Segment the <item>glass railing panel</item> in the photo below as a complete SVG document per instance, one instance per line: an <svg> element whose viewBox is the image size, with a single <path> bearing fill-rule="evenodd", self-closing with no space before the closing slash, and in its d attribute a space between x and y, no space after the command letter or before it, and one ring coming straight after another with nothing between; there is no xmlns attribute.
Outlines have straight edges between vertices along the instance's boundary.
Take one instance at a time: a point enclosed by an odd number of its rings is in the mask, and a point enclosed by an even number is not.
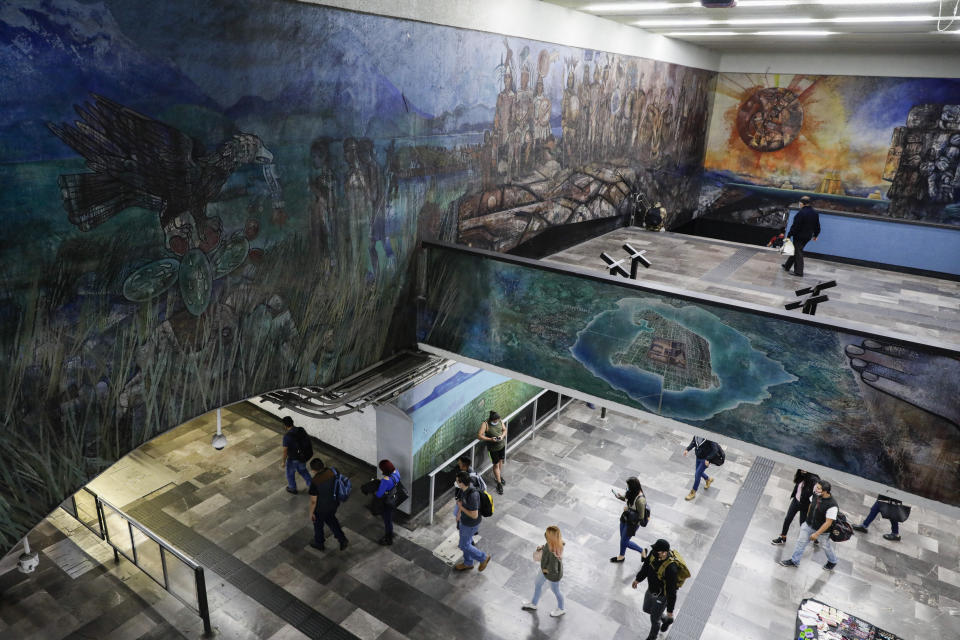
<svg viewBox="0 0 960 640"><path fill-rule="evenodd" d="M147 574L161 585L164 586L164 579L161 553L159 544L154 540L141 531L138 527L133 526L133 539L136 551L137 565Z"/></svg>
<svg viewBox="0 0 960 640"><path fill-rule="evenodd" d="M128 522L122 515L107 504L102 504L102 508L106 527L110 542L119 552L132 561L134 560L133 547Z"/></svg>
<svg viewBox="0 0 960 640"><path fill-rule="evenodd" d="M166 564L168 581L168 590L183 601L196 609L198 608L195 571L173 554L164 549L163 552Z"/></svg>

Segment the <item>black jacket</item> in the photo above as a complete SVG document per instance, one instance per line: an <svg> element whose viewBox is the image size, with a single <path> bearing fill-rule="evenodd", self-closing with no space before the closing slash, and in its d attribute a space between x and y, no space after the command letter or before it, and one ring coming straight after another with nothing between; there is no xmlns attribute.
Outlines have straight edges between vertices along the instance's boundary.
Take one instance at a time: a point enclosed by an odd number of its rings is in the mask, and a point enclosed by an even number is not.
<svg viewBox="0 0 960 640"><path fill-rule="evenodd" d="M792 499L796 498L797 489L801 484L803 485L799 501L800 505L805 515L808 510L813 493L813 488L819 481L819 477L815 474L808 472L799 476L795 476L795 482L793 490L791 494Z"/></svg>
<svg viewBox="0 0 960 640"><path fill-rule="evenodd" d="M695 449L696 458L701 459L710 459L716 451L717 446L715 442L694 436L686 449L688 451ZM697 444L697 439L701 440L699 447Z"/></svg>
<svg viewBox="0 0 960 640"><path fill-rule="evenodd" d="M654 552L650 552L644 560L640 570L636 575L636 582L642 582L645 578L648 583L648 590L657 595L666 594L666 611L672 614L676 602L678 571L678 566L674 563L669 564L664 571L664 578L662 584L656 573L662 562L657 559ZM668 562L669 558L663 561Z"/></svg>
<svg viewBox="0 0 960 640"><path fill-rule="evenodd" d="M820 226L818 213L811 205L804 205L798 212L794 218L793 222L787 236L796 240L809 240L820 235Z"/></svg>
<svg viewBox="0 0 960 640"><path fill-rule="evenodd" d="M838 505L836 501L832 496L826 498L813 496L807 514L806 523L816 531L825 523L827 510Z"/></svg>

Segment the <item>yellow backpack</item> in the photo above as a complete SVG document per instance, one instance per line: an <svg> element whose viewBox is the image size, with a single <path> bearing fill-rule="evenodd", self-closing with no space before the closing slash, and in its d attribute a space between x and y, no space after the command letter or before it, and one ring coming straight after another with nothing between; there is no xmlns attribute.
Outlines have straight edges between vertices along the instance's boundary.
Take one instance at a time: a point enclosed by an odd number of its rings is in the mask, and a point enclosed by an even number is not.
<svg viewBox="0 0 960 640"><path fill-rule="evenodd" d="M659 580L663 585L664 574L666 569L670 564L675 563L678 569L677 584L678 589L682 586L687 578L691 577L691 572L681 557L676 550L670 550L668 556L658 567L656 571Z"/></svg>

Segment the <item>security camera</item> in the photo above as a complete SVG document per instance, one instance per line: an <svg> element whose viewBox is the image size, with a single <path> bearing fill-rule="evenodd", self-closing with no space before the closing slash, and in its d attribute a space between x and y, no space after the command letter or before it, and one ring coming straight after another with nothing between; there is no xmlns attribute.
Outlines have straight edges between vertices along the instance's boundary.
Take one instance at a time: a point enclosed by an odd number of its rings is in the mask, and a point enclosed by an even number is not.
<svg viewBox="0 0 960 640"><path fill-rule="evenodd" d="M38 553L34 552L25 552L19 556L17 567L20 572L26 574L32 573L37 567L39 563Z"/></svg>
<svg viewBox="0 0 960 640"><path fill-rule="evenodd" d="M216 450L220 450L224 449L227 444L227 439L223 434L219 433L213 436L212 441L212 445Z"/></svg>

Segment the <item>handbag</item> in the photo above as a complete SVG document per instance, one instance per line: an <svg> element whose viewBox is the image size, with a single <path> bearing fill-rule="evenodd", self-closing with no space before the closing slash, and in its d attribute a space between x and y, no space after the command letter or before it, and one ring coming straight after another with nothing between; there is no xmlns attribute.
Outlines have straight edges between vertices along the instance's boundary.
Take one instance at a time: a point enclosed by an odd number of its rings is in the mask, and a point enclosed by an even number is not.
<svg viewBox="0 0 960 640"><path fill-rule="evenodd" d="M879 511L882 517L893 522L901 523L906 521L909 517L912 508L899 502L880 501L879 506Z"/></svg>
<svg viewBox="0 0 960 640"><path fill-rule="evenodd" d="M383 498L384 506L390 508L395 508L408 499L408 494L402 482L398 479L391 489L384 493Z"/></svg>
<svg viewBox="0 0 960 640"><path fill-rule="evenodd" d="M537 547L533 553L533 560L538 563L540 563L542 558L542 547Z"/></svg>
<svg viewBox="0 0 960 640"><path fill-rule="evenodd" d="M784 238L783 244L779 251L782 255L787 256L791 256L795 255L795 248L793 243L790 238Z"/></svg>
<svg viewBox="0 0 960 640"><path fill-rule="evenodd" d="M650 590L647 590L644 595L642 610L645 613L649 614L653 612L655 608L661 604L661 595L652 593Z"/></svg>

